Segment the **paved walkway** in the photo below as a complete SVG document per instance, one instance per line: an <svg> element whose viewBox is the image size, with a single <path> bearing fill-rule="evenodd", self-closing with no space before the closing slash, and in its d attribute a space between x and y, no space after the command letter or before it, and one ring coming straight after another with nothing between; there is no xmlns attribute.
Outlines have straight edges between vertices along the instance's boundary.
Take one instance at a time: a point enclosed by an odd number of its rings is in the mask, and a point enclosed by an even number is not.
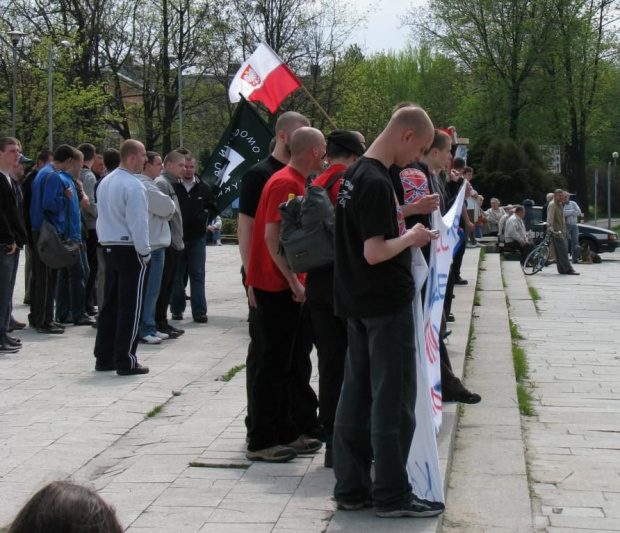
<svg viewBox="0 0 620 533"><path fill-rule="evenodd" d="M579 277L559 276L553 266L526 280L542 297L537 303L540 314L514 318L526 340L521 343L528 354L535 407L538 416L524 421L529 466L535 503L535 520L539 530L551 533L586 531L620 531L620 390L620 254L603 254L603 263L598 265L578 265Z"/></svg>
<svg viewBox="0 0 620 533"><path fill-rule="evenodd" d="M121 521L129 532L282 532L363 531L436 531L438 520L400 521L381 520L368 513L335 513L332 500L333 472L323 467L323 453L282 465L250 464L245 458L245 372L240 372L228 383L220 377L233 367L244 363L247 347L247 304L240 282L237 246L209 247L207 252L209 324L180 323L188 330L182 338L155 346L140 345L138 359L152 368L148 376L119 377L111 373L95 373L92 351L95 331L88 327L69 327L62 336L41 336L28 329L20 333L24 346L19 355L0 356L0 525L7 524L31 494L50 480L67 478L92 485L116 507ZM454 308L457 318L449 344L457 373L462 371L474 286L458 287ZM443 472L448 469L457 410L454 405L446 407L444 429L439 439ZM477 253L466 253L463 274L473 282L476 273ZM15 305L15 316L23 321L28 313L24 305ZM23 299L22 272L14 301Z"/></svg>

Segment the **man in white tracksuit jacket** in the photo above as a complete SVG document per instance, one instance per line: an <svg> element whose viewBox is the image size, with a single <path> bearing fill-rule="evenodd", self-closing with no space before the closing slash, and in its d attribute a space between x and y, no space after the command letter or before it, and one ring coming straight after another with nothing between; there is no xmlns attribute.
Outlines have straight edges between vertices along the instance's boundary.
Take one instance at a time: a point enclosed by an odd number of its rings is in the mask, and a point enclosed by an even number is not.
<svg viewBox="0 0 620 533"><path fill-rule="evenodd" d="M97 190L98 206L97 232L105 259L105 289L103 305L100 310L95 348L96 371L116 371L118 375L146 374L150 370L137 362L136 352L144 287L150 255L147 194L145 188L136 176L143 170L146 159L146 152L142 143L134 140L126 140L120 148L121 165L101 182Z"/></svg>

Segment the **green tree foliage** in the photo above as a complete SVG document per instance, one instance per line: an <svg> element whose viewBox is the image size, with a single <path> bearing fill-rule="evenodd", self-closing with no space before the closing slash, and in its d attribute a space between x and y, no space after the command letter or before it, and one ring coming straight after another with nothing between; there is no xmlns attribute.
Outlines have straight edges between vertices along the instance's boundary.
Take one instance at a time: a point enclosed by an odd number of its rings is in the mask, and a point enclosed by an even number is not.
<svg viewBox="0 0 620 533"><path fill-rule="evenodd" d="M498 197L503 204L513 204L522 203L524 199L533 199L538 206L544 203L546 193L564 185L562 178L547 171L547 166L536 146L532 141L527 140L519 144L510 138L492 140L488 137L481 137L472 145L468 162L475 167L474 185L478 193L483 195L485 199L485 208L489 206L490 197Z"/></svg>

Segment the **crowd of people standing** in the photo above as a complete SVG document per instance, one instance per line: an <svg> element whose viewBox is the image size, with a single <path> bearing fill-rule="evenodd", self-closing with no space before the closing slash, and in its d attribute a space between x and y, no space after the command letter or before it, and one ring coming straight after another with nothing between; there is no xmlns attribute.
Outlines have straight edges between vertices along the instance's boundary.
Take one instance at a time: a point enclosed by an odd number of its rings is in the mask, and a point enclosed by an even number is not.
<svg viewBox="0 0 620 533"><path fill-rule="evenodd" d="M175 320L181 320L186 309L186 285L189 280L191 313L194 321L203 324L208 321L205 285L205 259L207 234L217 223L213 193L195 174L195 157L183 147L162 157L154 152L147 152L139 141L127 140L119 150L111 149L99 155L92 144L84 143L75 148L66 144L58 146L54 152L45 150L39 153L30 172L25 176L25 166L33 162L22 155L18 139L0 137L0 171L6 179L1 180L0 244L5 249L0 287L0 353L17 353L21 348L21 339L9 334L28 326L12 317L12 301L20 253L25 252L25 304L29 305L28 324L39 334L56 335L65 334L67 324L98 328L94 351L97 371L115 370L119 375L147 373L149 369L136 362L137 342L157 344L185 333L168 322L168 306ZM75 259L59 269L40 254L41 229L50 229L65 243L72 243L77 251Z"/></svg>

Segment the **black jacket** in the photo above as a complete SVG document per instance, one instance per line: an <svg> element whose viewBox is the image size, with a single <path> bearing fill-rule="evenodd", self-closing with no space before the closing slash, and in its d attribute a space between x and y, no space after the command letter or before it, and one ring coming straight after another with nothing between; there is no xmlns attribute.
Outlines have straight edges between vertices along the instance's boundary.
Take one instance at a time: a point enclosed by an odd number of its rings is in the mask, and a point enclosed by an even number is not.
<svg viewBox="0 0 620 533"><path fill-rule="evenodd" d="M215 199L209 185L197 179L195 184L188 192L182 183L176 184L174 186L179 202L183 224L183 241L189 241L198 238L206 234L206 229L207 225L216 215Z"/></svg>
<svg viewBox="0 0 620 533"><path fill-rule="evenodd" d="M8 181L6 175L0 172L0 244L4 244L8 245L15 244L21 248L27 243L27 235L21 219L16 196L11 185Z"/></svg>

